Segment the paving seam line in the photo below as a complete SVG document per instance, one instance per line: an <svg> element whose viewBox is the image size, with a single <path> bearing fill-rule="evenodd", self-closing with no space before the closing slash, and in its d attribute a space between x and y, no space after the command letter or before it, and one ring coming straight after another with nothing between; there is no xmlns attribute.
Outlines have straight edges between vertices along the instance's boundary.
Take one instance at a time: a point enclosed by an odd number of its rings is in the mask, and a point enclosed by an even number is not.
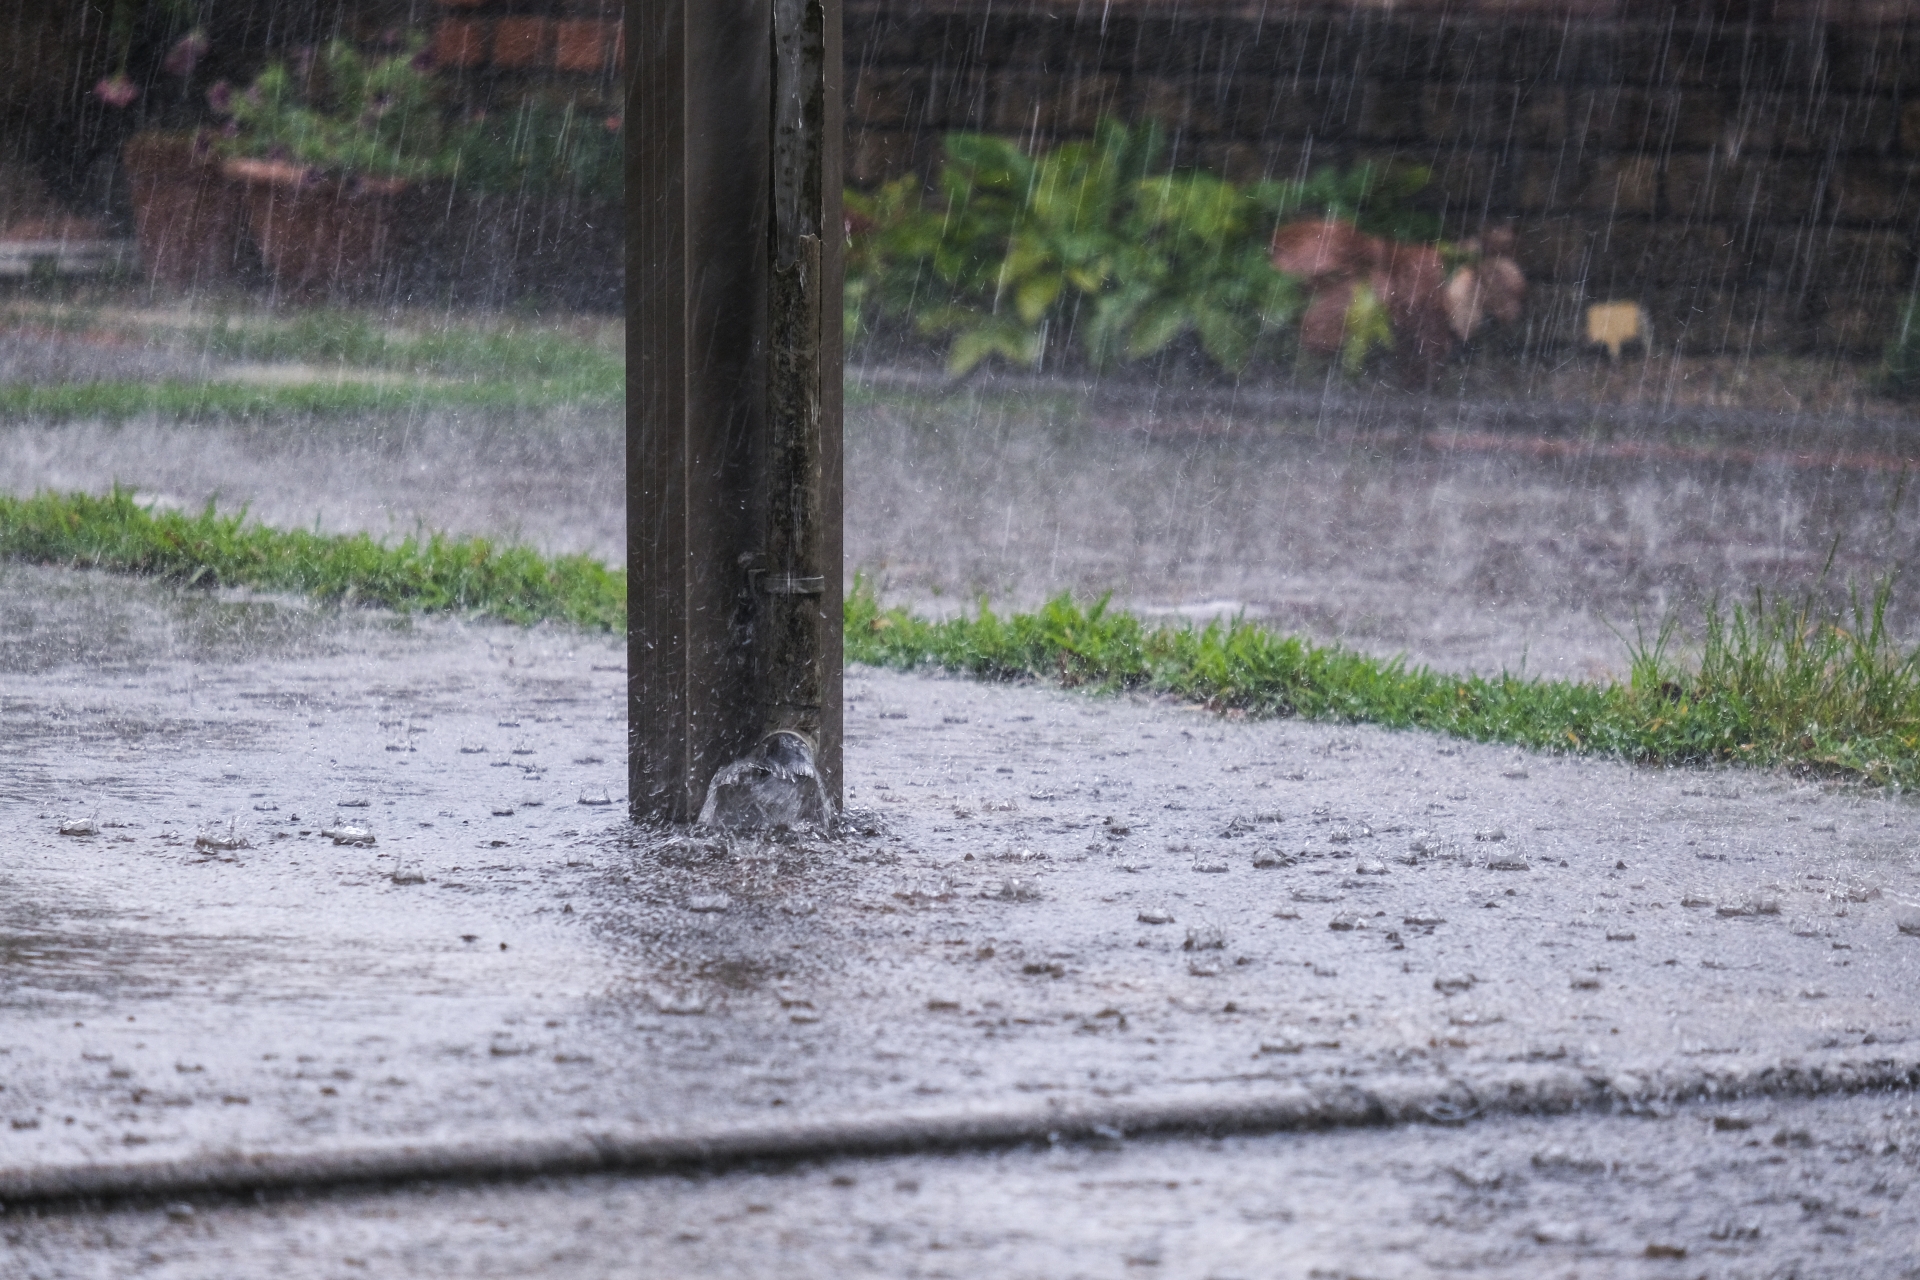
<svg viewBox="0 0 1920 1280"><path fill-rule="evenodd" d="M1647 1114L1672 1103L1831 1095L1920 1088L1920 1057L1857 1059L1838 1057L1786 1061L1767 1067L1609 1075L1564 1068L1392 1080L1337 1088L1290 1086L1249 1097L1184 1101L1120 1100L1093 1106L1034 1105L716 1127L679 1133L599 1134L420 1144L391 1143L290 1153L213 1151L177 1160L0 1168L0 1211L203 1194L227 1195L431 1181L463 1182L608 1173L662 1173L775 1161L989 1149L1035 1142L1116 1140L1124 1136L1230 1135L1426 1123L1463 1124L1478 1119L1607 1110Z"/></svg>

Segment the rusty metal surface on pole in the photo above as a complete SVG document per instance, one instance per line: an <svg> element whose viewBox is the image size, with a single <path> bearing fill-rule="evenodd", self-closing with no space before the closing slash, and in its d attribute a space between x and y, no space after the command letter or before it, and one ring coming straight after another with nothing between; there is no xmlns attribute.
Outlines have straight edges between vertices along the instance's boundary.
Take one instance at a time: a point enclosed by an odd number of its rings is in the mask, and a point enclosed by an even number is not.
<svg viewBox="0 0 1920 1280"><path fill-rule="evenodd" d="M828 796L837 805L841 789L840 138L842 123L838 0L629 0L628 364L629 774L634 819L691 820L713 773L778 728L800 731L811 741Z"/></svg>

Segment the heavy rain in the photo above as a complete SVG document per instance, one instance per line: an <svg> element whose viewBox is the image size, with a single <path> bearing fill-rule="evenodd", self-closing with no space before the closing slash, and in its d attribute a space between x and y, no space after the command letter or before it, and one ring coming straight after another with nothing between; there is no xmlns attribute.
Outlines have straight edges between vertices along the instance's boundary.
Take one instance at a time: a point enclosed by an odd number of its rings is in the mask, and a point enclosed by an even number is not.
<svg viewBox="0 0 1920 1280"><path fill-rule="evenodd" d="M1920 485L1920 10L1908 0L1298 0L0 0L0 1263L6 1277L153 1276L1920 1276L1920 670Z"/></svg>

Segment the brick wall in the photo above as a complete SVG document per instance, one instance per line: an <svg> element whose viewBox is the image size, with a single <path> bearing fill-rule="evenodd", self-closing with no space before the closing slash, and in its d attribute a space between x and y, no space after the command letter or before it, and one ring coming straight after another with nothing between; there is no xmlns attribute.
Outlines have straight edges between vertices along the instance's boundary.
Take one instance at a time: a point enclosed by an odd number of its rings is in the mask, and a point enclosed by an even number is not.
<svg viewBox="0 0 1920 1280"><path fill-rule="evenodd" d="M1372 159L1433 165L1431 202L1456 237L1492 221L1511 221L1535 292L1531 334L1549 344L1573 341L1586 302L1630 298L1647 306L1659 344L1697 353L1752 350L1877 352L1915 280L1920 178L1920 6L1893 0L1718 8L1695 14L1635 10L1631 0L1582 0L1576 7L1454 3L1435 13L1411 8L1288 8L1275 3L1126 0L846 0L850 180L865 185L908 170L931 172L944 131L977 129L1040 142L1088 134L1098 116L1159 117L1174 133L1178 158L1244 180Z"/></svg>
<svg viewBox="0 0 1920 1280"><path fill-rule="evenodd" d="M503 107L529 96L572 99L597 112L618 113L621 109L620 72L626 58L622 0L432 0L430 46L441 77L468 106L487 108Z"/></svg>
<svg viewBox="0 0 1920 1280"><path fill-rule="evenodd" d="M554 77L609 81L624 60L624 36L620 0L546 0L542 3L519 0L436 0L441 12L436 22L432 42L438 64L449 71L547 79Z"/></svg>

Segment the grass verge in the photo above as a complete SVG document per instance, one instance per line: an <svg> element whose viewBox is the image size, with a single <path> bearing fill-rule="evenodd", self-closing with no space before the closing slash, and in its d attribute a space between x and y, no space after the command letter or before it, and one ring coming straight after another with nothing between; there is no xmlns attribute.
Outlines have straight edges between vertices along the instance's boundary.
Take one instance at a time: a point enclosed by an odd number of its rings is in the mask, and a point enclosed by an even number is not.
<svg viewBox="0 0 1920 1280"><path fill-rule="evenodd" d="M28 417L45 421L101 418L115 420L139 417L194 418L246 418L295 415L341 415L451 407L487 409L526 409L571 404L617 403L617 399L575 395L536 383L495 381L460 383L353 381L350 374L343 380L283 384L209 381L104 381L43 386L20 385L0 387L0 417Z"/></svg>
<svg viewBox="0 0 1920 1280"><path fill-rule="evenodd" d="M1138 690L1179 696L1231 714L1282 716L1433 730L1479 741L1661 764L1737 763L1779 766L1904 788L1920 784L1920 652L1901 654L1884 626L1891 581L1840 611L1757 597L1751 606L1709 607L1699 661L1683 665L1671 657L1672 625L1633 649L1630 679L1610 684L1444 674L1278 634L1243 621L1149 627L1133 616L1061 597L1030 613L976 615L935 622L880 605L869 584L857 580L845 608L847 659L896 668L939 667L991 679L1036 677L1091 690ZM198 514L147 510L125 489L103 496L42 494L23 499L0 496L0 558L152 575L187 585L253 587L404 610L456 610L521 623L552 619L599 631L625 626L625 575L585 556L547 557L528 547L434 534L389 545L369 537L271 529L209 507Z"/></svg>
<svg viewBox="0 0 1920 1280"><path fill-rule="evenodd" d="M602 631L624 626L627 588L624 575L586 556L547 557L526 546L498 546L486 539L433 535L388 545L365 534L340 535L273 529L207 508L198 514L148 510L129 491L117 488L108 496L42 494L23 499L0 496L0 557L37 563L103 569L153 576L186 585L231 586L304 593L326 601L360 603L408 611L463 611L520 623L553 619Z"/></svg>
<svg viewBox="0 0 1920 1280"><path fill-rule="evenodd" d="M1242 621L1149 628L1132 616L1058 597L1036 612L1000 617L984 607L977 616L934 622L880 606L869 588L858 583L847 605L847 658L895 668L940 667L988 678L1039 677L1072 686L1172 694L1225 712L1419 728L1544 751L1607 755L1643 763L1776 765L1904 788L1920 783L1920 654L1898 653L1883 624L1890 582L1867 600L1856 597L1846 614L1823 613L1808 599L1797 604L1757 599L1751 607L1710 608L1699 665L1685 667L1670 657L1671 625L1634 649L1627 683L1589 684L1541 679L1449 675L1285 636Z"/></svg>
<svg viewBox="0 0 1920 1280"><path fill-rule="evenodd" d="M85 311L0 314L0 323L10 320L80 334L99 333L213 361L205 378L123 379L0 386L0 416L44 419L160 417L255 417L292 414L341 414L446 407L514 409L570 405L611 406L621 403L625 390L624 353L604 333L598 337L533 325L486 327L458 325L413 330L382 325L362 312L320 309L288 319L222 316L203 322L157 325L149 319L138 323ZM264 368L294 364L315 366L315 374L281 382L222 375L222 361Z"/></svg>

